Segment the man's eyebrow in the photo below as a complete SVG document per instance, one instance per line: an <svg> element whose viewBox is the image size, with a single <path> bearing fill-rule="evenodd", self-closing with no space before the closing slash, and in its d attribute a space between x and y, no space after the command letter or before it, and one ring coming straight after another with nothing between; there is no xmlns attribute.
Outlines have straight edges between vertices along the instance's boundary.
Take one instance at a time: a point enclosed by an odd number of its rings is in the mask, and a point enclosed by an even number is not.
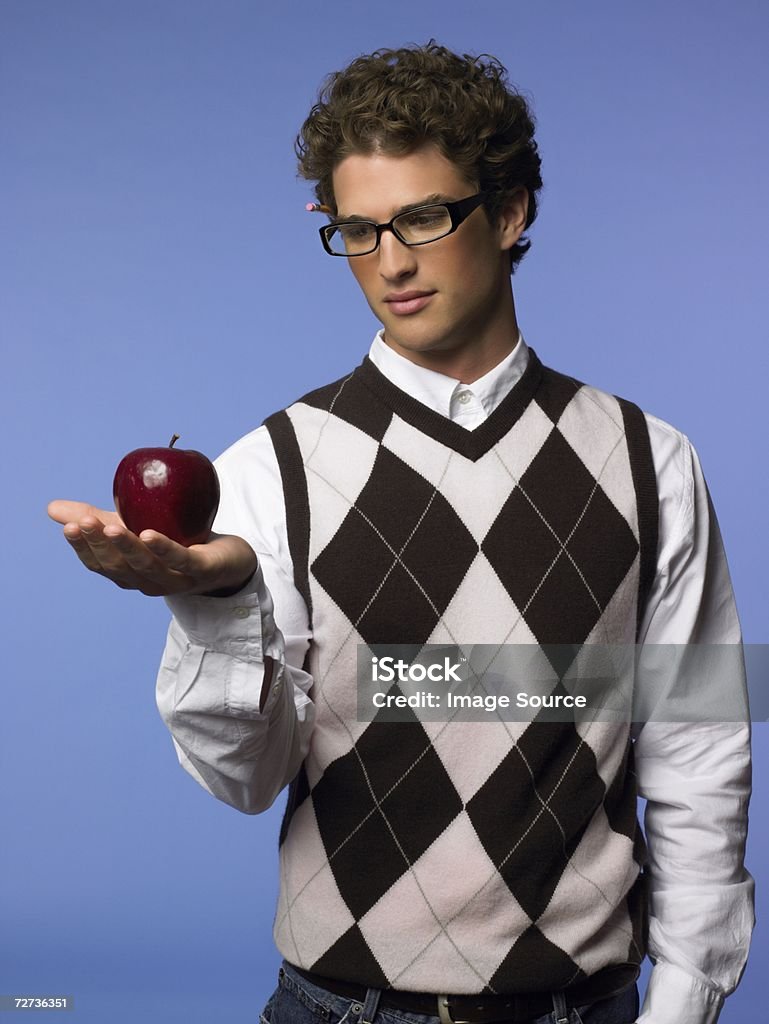
<svg viewBox="0 0 769 1024"><path fill-rule="evenodd" d="M402 206L392 213L393 218L405 213L407 213L424 206L429 205L456 201L455 197L450 196L444 193L433 193L415 202ZM344 221L376 223L371 217L366 217L355 214L339 214L330 218L330 223L338 223Z"/></svg>

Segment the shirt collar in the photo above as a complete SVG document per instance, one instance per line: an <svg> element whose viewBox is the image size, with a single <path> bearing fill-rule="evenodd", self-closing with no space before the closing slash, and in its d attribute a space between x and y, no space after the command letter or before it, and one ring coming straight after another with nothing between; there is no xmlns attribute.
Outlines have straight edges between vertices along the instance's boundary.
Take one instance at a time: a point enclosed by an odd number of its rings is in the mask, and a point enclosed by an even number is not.
<svg viewBox="0 0 769 1024"><path fill-rule="evenodd" d="M528 349L521 333L512 351L499 363L484 375L470 385L463 384L455 379L433 370L422 367L402 356L384 342L382 336L384 329L379 329L369 350L369 357L374 364L392 383L424 405L449 418L452 399L459 391L471 391L480 401L487 415L491 414L521 377L528 362Z"/></svg>

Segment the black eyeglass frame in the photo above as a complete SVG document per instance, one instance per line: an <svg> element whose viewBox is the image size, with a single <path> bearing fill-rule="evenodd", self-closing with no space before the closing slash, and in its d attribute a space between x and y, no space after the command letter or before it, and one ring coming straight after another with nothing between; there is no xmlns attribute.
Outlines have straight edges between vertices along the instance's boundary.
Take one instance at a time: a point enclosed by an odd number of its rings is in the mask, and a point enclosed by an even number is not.
<svg viewBox="0 0 769 1024"><path fill-rule="evenodd" d="M463 221L492 194L487 191L482 191L472 196L456 201L437 203L431 203L398 214L388 222L380 224L365 220L345 221L332 222L319 228L319 232L324 249L329 255L347 258L369 255L379 248L382 233L389 229L401 243L410 247L429 244L446 237L457 230ZM435 238L419 242L409 242L399 232L394 223L399 218L439 207L446 208L451 220L451 226L447 231ZM376 240L373 248L360 253L339 253L332 250L326 233L347 224L368 224L376 229Z"/></svg>

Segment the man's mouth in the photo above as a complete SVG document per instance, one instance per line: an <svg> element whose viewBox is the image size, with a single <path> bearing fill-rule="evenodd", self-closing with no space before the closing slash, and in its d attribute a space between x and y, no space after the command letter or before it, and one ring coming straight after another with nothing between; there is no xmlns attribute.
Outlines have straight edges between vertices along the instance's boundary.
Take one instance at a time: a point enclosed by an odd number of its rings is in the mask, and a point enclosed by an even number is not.
<svg viewBox="0 0 769 1024"><path fill-rule="evenodd" d="M412 290L399 293L390 293L385 296L384 300L392 311L397 315L405 315L417 312L426 306L435 293L433 292L419 291Z"/></svg>

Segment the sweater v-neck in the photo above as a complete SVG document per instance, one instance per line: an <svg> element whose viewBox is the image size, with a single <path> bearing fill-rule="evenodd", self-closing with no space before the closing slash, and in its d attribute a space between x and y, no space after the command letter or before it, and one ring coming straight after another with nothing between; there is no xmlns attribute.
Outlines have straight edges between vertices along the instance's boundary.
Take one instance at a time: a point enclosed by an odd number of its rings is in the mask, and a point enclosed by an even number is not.
<svg viewBox="0 0 769 1024"><path fill-rule="evenodd" d="M534 350L529 346L527 365L522 375L483 423L471 430L450 419L419 401L389 380L367 354L354 374L369 391L405 422L473 462L484 456L517 422L534 396L542 377L542 365Z"/></svg>

